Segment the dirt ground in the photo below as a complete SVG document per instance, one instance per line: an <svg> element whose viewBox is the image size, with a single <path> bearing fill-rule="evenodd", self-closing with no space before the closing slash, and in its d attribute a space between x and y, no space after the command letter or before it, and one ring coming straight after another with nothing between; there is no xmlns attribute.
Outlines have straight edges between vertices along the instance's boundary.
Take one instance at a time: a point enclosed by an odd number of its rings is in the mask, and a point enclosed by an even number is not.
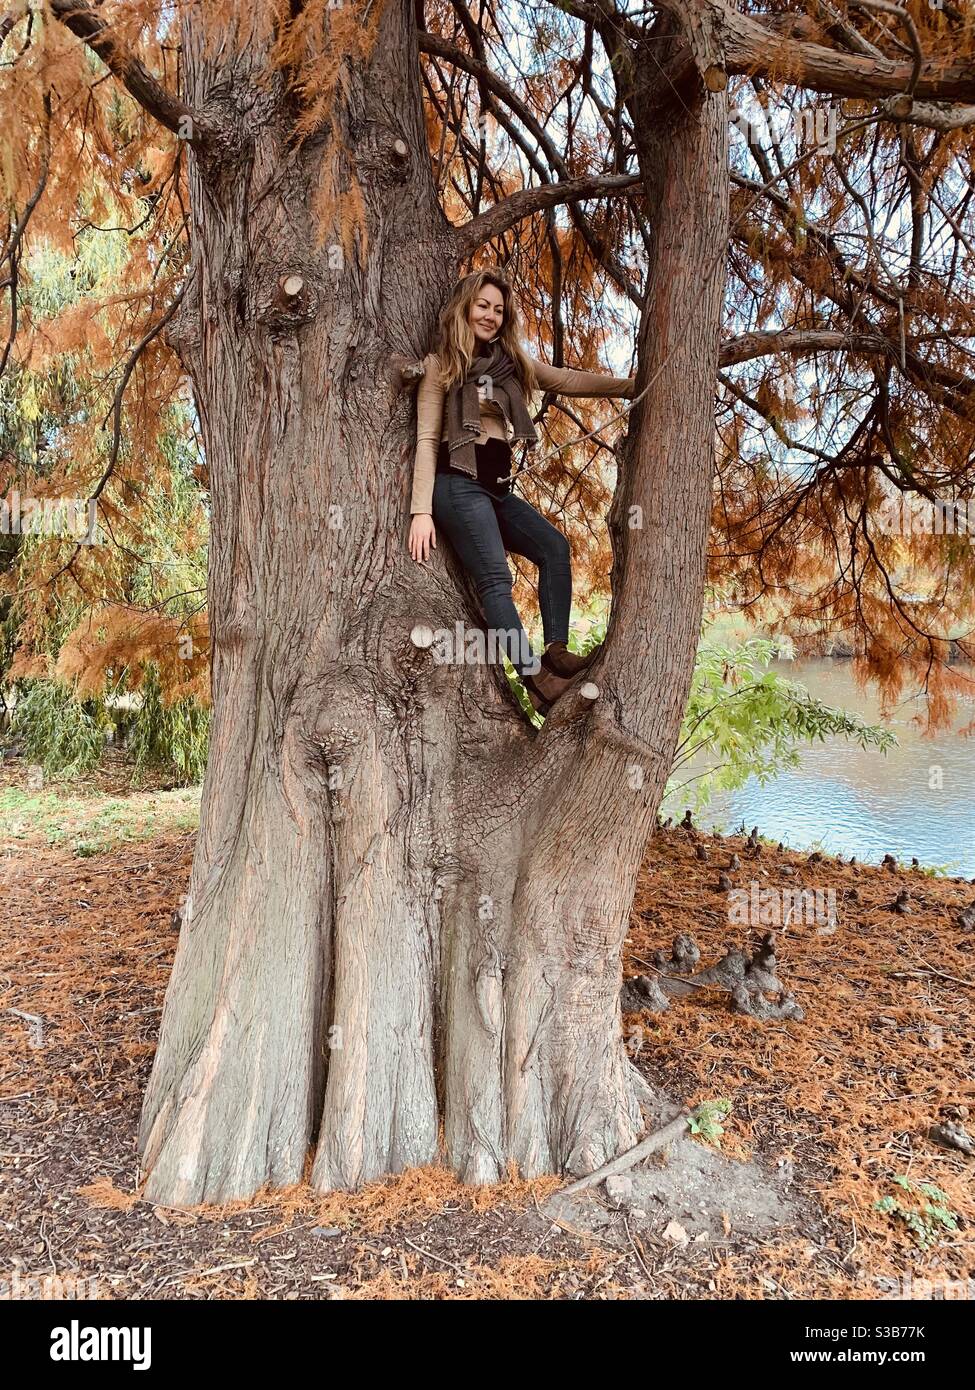
<svg viewBox="0 0 975 1390"><path fill-rule="evenodd" d="M441 1169L418 1169L352 1194L318 1195L305 1184L220 1208L165 1209L140 1200L135 1135L177 934L170 922L188 881L194 835L186 795L158 787L131 792L123 759L110 762L78 795L47 791L45 804L25 798L27 770L14 758L0 766L0 873L6 909L0 922L0 1279L82 1279L101 1298L588 1299L741 1299L957 1297L975 1296L975 1158L931 1139L930 1126L950 1120L974 1133L973 992L975 933L958 919L975 901L975 885L912 871L855 865L668 827L648 843L625 948L624 975L668 976L653 960L680 932L694 936L703 970L731 947L752 949L771 932L780 976L805 1017L764 1022L733 1011L729 992L717 986L686 988L663 1012L629 1011L623 1016L627 1047L653 1089L649 1129L688 1105L731 1102L716 1143L685 1135L616 1182L561 1200L557 1178L465 1189ZM808 888L829 911L782 925L776 892ZM761 903L762 921L729 919L729 890L720 873ZM905 888L908 911L890 908ZM84 828L101 814L99 836Z"/></svg>

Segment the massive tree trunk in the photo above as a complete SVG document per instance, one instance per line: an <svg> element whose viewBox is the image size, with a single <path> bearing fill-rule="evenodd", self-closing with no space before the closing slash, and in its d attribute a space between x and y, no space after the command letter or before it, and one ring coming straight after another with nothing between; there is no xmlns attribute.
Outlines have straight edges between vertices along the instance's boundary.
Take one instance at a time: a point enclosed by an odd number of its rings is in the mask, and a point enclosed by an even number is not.
<svg viewBox="0 0 975 1390"><path fill-rule="evenodd" d="M672 757L699 625L712 467L713 400L726 221L726 114L717 96L672 123L647 151L656 242L642 333L640 385L651 384L634 414L611 519L615 552L612 629L591 675L601 692L594 704L570 692L536 734L513 705L499 667L440 663L410 640L412 628L483 624L472 591L445 546L422 568L405 551L413 444L412 398L398 393L385 372L391 353L421 354L458 264L430 176L410 0L387 0L371 57L346 59L328 128L294 151L287 138L295 116L278 88L257 89L263 55L204 57L190 20L183 35L187 101L196 108L237 111L242 143L192 162L193 280L170 338L193 378L213 494L209 590L214 728L189 894L139 1136L149 1199L176 1204L226 1200L302 1179L309 1155L316 1187L351 1187L413 1165L443 1161L469 1182L499 1180L513 1158L524 1174L587 1172L635 1140L641 1125L641 1082L623 1052L619 1012L620 952L638 871ZM349 195L316 242L315 192L324 178L340 191L358 187L367 239L348 230Z"/></svg>

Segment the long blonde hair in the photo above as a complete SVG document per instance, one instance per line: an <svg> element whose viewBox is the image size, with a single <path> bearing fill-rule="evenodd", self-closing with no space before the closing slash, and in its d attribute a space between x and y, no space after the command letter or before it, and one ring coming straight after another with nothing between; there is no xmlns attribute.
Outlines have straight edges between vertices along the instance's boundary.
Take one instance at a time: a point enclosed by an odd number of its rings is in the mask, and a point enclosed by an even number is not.
<svg viewBox="0 0 975 1390"><path fill-rule="evenodd" d="M490 284L499 289L503 298L503 324L495 342L506 351L514 363L516 375L526 396L536 389L537 381L528 356L520 342L520 317L511 284L498 270L483 269L469 274L457 282L441 314L438 329L436 351L441 367L441 380L445 390L466 378L473 357L484 349L478 344L469 321L469 307L485 285Z"/></svg>

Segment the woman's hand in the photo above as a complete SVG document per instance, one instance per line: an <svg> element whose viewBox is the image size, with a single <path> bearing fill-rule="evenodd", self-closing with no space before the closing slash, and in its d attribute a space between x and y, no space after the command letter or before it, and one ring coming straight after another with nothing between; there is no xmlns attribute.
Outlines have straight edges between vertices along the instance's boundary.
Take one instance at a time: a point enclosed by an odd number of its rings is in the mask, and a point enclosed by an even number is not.
<svg viewBox="0 0 975 1390"><path fill-rule="evenodd" d="M431 548L436 548L436 537L432 514L416 513L412 519L409 535L408 546L411 557L418 562L427 560L430 555Z"/></svg>

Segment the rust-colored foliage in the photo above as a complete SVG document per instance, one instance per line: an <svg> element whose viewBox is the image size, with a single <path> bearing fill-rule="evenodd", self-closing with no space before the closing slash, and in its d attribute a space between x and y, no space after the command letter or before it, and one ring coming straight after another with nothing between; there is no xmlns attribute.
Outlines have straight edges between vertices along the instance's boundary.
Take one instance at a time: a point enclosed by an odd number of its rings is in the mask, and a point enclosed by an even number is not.
<svg viewBox="0 0 975 1390"><path fill-rule="evenodd" d="M717 383L716 494L709 576L726 601L811 650L838 632L859 652L857 671L890 701L919 680L928 687L927 723L941 725L971 684L946 658L971 657L975 550L967 533L895 532L882 518L895 499L969 502L973 488L975 378L971 376L973 127L960 103L975 97L956 76L937 105L939 74L963 72L975 53L975 28L965 8L909 6L921 64L912 75L904 55L915 51L891 14L852 10L827 28L815 3L749 3L733 12L761 25L753 54L732 68L729 95L740 111L784 117L796 137L734 134L724 342ZM198 57L233 49L246 56L255 93L289 102L295 146L325 140L310 213L360 263L371 253L368 207L345 122L332 118L350 65L368 66L388 0L237 5L105 1L96 14L112 41L108 72L58 4L55 18L14 4L0 24L0 168L6 208L0 265L0 370L33 374L37 411L62 417L57 445L33 471L4 457L0 485L44 496L97 493L113 544L82 549L49 540L29 547L0 581L0 593L19 594L21 672L32 669L50 634L45 612L62 603L132 607L126 551L141 536L143 489L170 467L159 440L187 383L160 325L183 285L189 256L187 142L131 91L129 60L179 100L184 25L192 23ZM610 65L590 11L551 5L520 15L521 45L513 47L504 14L430 0L418 38L430 163L448 223L467 222L529 182L560 181L607 169L644 171L630 105L634 72L659 86L660 120L681 95L657 75L662 42L648 19L620 22ZM639 183L625 193L532 213L473 252L471 265L501 262L516 281L531 345L555 362L605 368L607 344L634 338L654 224L653 203ZM604 402L550 402L543 420L545 462L523 481L521 490L569 535L579 604L608 592L613 555L603 519L612 495L621 423ZM118 224L130 228L123 260L82 298L46 313L33 253L47 248L72 257L80 233ZM843 64L873 51L879 71L901 62L909 71L870 100L847 95ZM106 650L78 631L63 669L96 679ZM812 77L805 44L833 54L834 76ZM816 119L836 116L832 148L811 141ZM173 666L164 681L197 689L198 675ZM83 391L71 410L62 396L66 369ZM116 658L149 650L131 625L132 648L114 647ZM903 90L916 84L918 99L905 118ZM526 611L529 580L516 561Z"/></svg>

